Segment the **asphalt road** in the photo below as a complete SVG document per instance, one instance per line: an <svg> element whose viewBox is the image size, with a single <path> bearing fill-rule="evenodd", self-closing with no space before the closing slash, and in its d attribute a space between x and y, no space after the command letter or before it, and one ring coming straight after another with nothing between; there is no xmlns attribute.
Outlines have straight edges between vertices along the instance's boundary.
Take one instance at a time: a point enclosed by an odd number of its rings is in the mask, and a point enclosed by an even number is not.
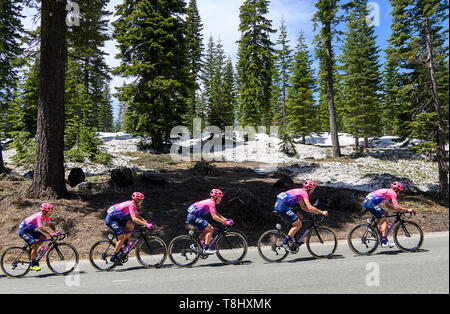
<svg viewBox="0 0 450 314"><path fill-rule="evenodd" d="M49 272L45 263L42 271L29 273L23 278L17 279L9 278L0 273L0 294L24 294L43 293L60 294L81 293L86 294L109 293L206 294L295 294L374 293L449 293L449 232L425 234L424 244L419 252L405 253L396 248L388 249L379 248L371 257L356 256L348 247L346 241L340 241L334 257L328 260L317 260L311 257L304 246L296 255L290 255L283 263L272 264L264 262L258 254L256 248L250 247L242 265L224 265L214 256L199 261L194 267L186 269L174 267L168 258L163 268L157 269L143 269L133 257L127 264L109 272L98 272L85 260L81 261L78 269L70 275L65 277L56 276Z"/></svg>

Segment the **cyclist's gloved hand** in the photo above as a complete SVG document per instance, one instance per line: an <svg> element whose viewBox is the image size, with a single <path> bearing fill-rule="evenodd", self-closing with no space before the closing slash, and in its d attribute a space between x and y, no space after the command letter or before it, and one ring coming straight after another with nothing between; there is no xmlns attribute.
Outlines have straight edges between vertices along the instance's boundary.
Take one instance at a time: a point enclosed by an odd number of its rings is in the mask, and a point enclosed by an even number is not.
<svg viewBox="0 0 450 314"><path fill-rule="evenodd" d="M146 228L151 229L153 225L153 223L149 222L151 223L147 223L145 226Z"/></svg>
<svg viewBox="0 0 450 314"><path fill-rule="evenodd" d="M232 226L234 223L232 219L228 219L223 223L228 226Z"/></svg>

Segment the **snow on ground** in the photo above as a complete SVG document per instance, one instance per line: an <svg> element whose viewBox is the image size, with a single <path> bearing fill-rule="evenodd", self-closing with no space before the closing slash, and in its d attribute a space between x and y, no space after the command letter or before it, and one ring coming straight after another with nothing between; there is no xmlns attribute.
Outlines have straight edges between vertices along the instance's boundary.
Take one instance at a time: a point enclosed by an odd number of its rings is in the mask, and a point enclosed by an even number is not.
<svg viewBox="0 0 450 314"><path fill-rule="evenodd" d="M265 174L275 171L281 167L288 167L298 180L311 179L327 186L355 188L366 191L384 187L393 180L401 180L410 191L436 191L438 182L437 164L414 154L400 143L395 141L396 137L388 136L370 139L371 148L365 151L365 156L352 159L348 158L338 161L331 159L331 138L329 132L306 137L306 145L300 144L300 138L294 138L295 145L298 155L290 157L280 152L278 138L264 134L257 134L245 143L242 134L235 133L235 143L227 142L223 147L221 143L221 138L215 138L208 140L208 134L202 134L203 152L210 151L212 146L217 153L203 154L204 159L213 159L238 162L260 162L264 164L253 169L257 172ZM104 173L118 166L136 167L130 162L138 157L128 156L121 153L139 151L138 144L142 139L122 132L112 133L101 132L98 137L104 142L100 149L113 157L113 164L106 166L87 162L81 165L77 164L66 163L66 168L81 167L87 176ZM353 151L354 139L350 134L340 133L339 138L342 153L348 157ZM180 146L190 158L191 149L200 144L200 139L183 139L171 142ZM2 153L5 163L12 163L11 158L15 153L13 149L7 149ZM28 170L16 168L16 171L23 174Z"/></svg>

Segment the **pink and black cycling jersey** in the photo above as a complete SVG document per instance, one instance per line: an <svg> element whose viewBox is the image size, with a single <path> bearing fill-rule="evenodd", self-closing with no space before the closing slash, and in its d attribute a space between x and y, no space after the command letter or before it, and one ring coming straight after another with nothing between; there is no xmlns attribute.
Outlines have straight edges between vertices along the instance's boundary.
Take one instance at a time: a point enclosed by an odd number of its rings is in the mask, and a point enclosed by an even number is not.
<svg viewBox="0 0 450 314"><path fill-rule="evenodd" d="M298 203L302 200L309 200L309 196L307 191L302 188L298 189L294 189L281 193L277 196L277 198L282 200L290 207L291 207Z"/></svg>
<svg viewBox="0 0 450 314"><path fill-rule="evenodd" d="M366 199L367 199L377 204L377 205L383 202L388 204L390 199L391 200L393 205L396 206L398 205L397 198L397 194L394 190L390 189L380 189L366 195Z"/></svg>
<svg viewBox="0 0 450 314"><path fill-rule="evenodd" d="M133 201L127 201L125 202L119 203L114 205L109 208L107 212L112 218L117 219L122 219L130 214L131 218L132 218L136 217L137 213L137 209Z"/></svg>
<svg viewBox="0 0 450 314"><path fill-rule="evenodd" d="M38 228L42 227L44 222L51 223L50 217L44 218L42 212L38 212L24 219L19 226L19 229L28 230L28 231L32 231Z"/></svg>
<svg viewBox="0 0 450 314"><path fill-rule="evenodd" d="M214 200L210 199L205 199L207 200L200 201L196 203L195 203L188 208L188 213L199 217L203 217L205 214L210 213L216 213L216 208Z"/></svg>

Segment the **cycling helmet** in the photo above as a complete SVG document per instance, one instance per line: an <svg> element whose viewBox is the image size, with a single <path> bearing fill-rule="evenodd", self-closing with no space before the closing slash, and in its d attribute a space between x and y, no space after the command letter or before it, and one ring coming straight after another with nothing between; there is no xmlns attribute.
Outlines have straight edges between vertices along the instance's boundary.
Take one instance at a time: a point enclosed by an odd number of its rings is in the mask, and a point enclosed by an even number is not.
<svg viewBox="0 0 450 314"><path fill-rule="evenodd" d="M222 198L223 196L223 192L219 189L215 189L211 190L210 194L212 198L216 198L218 197Z"/></svg>
<svg viewBox="0 0 450 314"><path fill-rule="evenodd" d="M403 186L400 182L396 181L390 185L392 187L390 188L396 189L400 191L403 191Z"/></svg>
<svg viewBox="0 0 450 314"><path fill-rule="evenodd" d="M144 195L142 193L138 192L134 192L132 195L132 200L144 200Z"/></svg>
<svg viewBox="0 0 450 314"><path fill-rule="evenodd" d="M314 190L316 188L316 184L311 180L306 180L303 184L303 188L308 189Z"/></svg>
<svg viewBox="0 0 450 314"><path fill-rule="evenodd" d="M40 207L41 211L53 212L54 210L54 206L48 203L43 203Z"/></svg>

